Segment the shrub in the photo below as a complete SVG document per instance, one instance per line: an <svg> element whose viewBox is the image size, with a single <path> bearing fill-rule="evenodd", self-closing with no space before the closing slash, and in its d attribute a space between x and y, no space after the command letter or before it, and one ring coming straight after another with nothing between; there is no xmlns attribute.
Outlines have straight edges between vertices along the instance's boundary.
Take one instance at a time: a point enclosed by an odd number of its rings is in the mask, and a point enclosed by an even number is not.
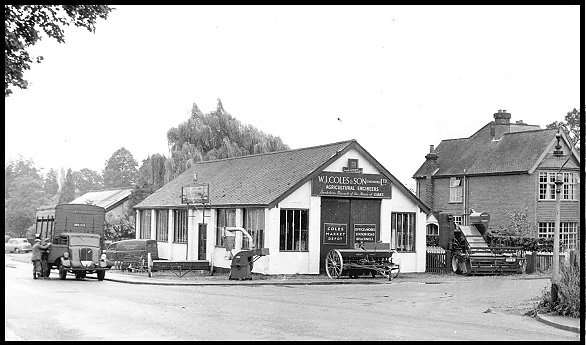
<svg viewBox="0 0 586 345"><path fill-rule="evenodd" d="M560 281L558 287L558 299L555 305L551 305L551 291L544 291L538 310L541 312L545 312L565 316L579 318L581 314L580 305L580 266L581 264L578 255L579 251L575 251L569 264L565 262L560 268Z"/></svg>

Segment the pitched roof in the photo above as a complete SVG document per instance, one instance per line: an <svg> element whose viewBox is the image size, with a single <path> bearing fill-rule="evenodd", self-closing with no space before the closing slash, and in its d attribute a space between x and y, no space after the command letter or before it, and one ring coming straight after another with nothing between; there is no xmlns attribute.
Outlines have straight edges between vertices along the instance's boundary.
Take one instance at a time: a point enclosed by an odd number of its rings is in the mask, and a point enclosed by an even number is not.
<svg viewBox="0 0 586 345"><path fill-rule="evenodd" d="M70 202L70 204L91 204L105 208L107 211L126 199L131 195L132 189L114 189L112 190L107 190L91 191L86 193L81 196Z"/></svg>
<svg viewBox="0 0 586 345"><path fill-rule="evenodd" d="M351 140L324 145L299 149L252 155L209 161L200 161L173 180L165 185L134 207L139 208L174 207L184 206L181 202L181 193L182 187L192 185L193 181L193 174L197 173L197 183L209 183L209 197L211 206L261 205L272 207L340 156L352 148L356 149L362 154L370 158L377 168L385 173L395 185L407 194L411 196L419 206L427 210L427 207L393 176L388 172L354 140Z"/></svg>
<svg viewBox="0 0 586 345"><path fill-rule="evenodd" d="M504 133L500 140L494 140L488 131L479 131L469 138L443 140L434 151L438 156L437 167L433 167L429 161L424 162L414 175L414 178L423 177L432 169L437 169L433 176L472 175L512 173L521 173L528 172L533 168L544 152L552 143L555 139L556 129L542 129L526 131Z"/></svg>

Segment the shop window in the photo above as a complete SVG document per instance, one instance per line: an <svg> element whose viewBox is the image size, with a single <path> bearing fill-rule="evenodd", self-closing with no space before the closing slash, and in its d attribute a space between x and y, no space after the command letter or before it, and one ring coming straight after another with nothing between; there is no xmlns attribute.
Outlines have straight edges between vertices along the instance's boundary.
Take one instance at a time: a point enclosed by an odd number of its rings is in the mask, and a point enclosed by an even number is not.
<svg viewBox="0 0 586 345"><path fill-rule="evenodd" d="M187 210L173 210L174 235L174 243L187 243L187 233L188 223Z"/></svg>
<svg viewBox="0 0 586 345"><path fill-rule="evenodd" d="M308 251L308 209L280 209L280 251Z"/></svg>
<svg viewBox="0 0 586 345"><path fill-rule="evenodd" d="M141 210L140 225L140 238L143 239L150 239L151 223L151 210L146 209L148 210Z"/></svg>
<svg viewBox="0 0 586 345"><path fill-rule="evenodd" d="M226 226L231 227L236 227L236 209L218 209L217 212L216 237L216 246L225 247L223 236L224 236L224 229Z"/></svg>
<svg viewBox="0 0 586 345"><path fill-rule="evenodd" d="M560 249L565 250L569 249L573 249L577 247L578 239L578 228L577 223L573 222L560 222ZM554 234L555 226L555 222L540 222L538 225L538 236L546 238L553 238Z"/></svg>
<svg viewBox="0 0 586 345"><path fill-rule="evenodd" d="M460 177L451 177L450 180L450 198L449 202L454 203L461 203L462 201L462 178Z"/></svg>
<svg viewBox="0 0 586 345"><path fill-rule="evenodd" d="M162 242L167 242L168 240L168 210L162 209L158 209L160 210L156 210L156 236L157 236L156 240Z"/></svg>
<svg viewBox="0 0 586 345"><path fill-rule="evenodd" d="M243 221L244 227L249 233L253 239L254 244L256 248L264 248L264 237L265 217L263 208L252 208L248 209L244 209L243 215L245 220ZM249 239L245 236L243 236L242 241L242 249L251 249L251 244L249 243Z"/></svg>
<svg viewBox="0 0 586 345"><path fill-rule="evenodd" d="M392 229L396 234L396 247L398 251L415 251L415 232L416 228L415 219L415 213L391 213L391 225Z"/></svg>

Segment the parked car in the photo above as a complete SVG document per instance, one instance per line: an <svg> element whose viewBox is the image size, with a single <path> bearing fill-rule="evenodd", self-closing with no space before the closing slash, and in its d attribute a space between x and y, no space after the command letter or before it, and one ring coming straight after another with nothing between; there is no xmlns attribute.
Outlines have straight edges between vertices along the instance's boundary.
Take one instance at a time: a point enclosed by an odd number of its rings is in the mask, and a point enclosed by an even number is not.
<svg viewBox="0 0 586 345"><path fill-rule="evenodd" d="M24 253L28 252L32 250L32 246L26 238L13 238L8 240L9 241L5 243L5 253L9 252L12 253L12 252L17 253Z"/></svg>
<svg viewBox="0 0 586 345"><path fill-rule="evenodd" d="M111 243L104 252L108 261L119 262L124 268L131 264L136 267L136 265L146 265L148 253L151 253L151 258L154 260L158 260L158 248L156 240L148 239L137 239L133 240L124 240Z"/></svg>

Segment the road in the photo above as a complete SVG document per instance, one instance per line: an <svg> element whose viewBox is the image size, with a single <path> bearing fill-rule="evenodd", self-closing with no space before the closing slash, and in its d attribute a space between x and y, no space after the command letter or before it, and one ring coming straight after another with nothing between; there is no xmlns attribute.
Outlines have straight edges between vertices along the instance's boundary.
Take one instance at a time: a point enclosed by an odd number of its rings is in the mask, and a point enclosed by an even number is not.
<svg viewBox="0 0 586 345"><path fill-rule="evenodd" d="M11 260L9 255L5 256L5 340L312 340L579 340L578 334L553 328L523 314L549 283L547 279L520 279L516 277L457 277L438 284L410 282L368 285L252 286L166 286L136 285L92 279L76 280L70 275L66 281L59 280L55 270L50 280L32 280L31 264Z"/></svg>

